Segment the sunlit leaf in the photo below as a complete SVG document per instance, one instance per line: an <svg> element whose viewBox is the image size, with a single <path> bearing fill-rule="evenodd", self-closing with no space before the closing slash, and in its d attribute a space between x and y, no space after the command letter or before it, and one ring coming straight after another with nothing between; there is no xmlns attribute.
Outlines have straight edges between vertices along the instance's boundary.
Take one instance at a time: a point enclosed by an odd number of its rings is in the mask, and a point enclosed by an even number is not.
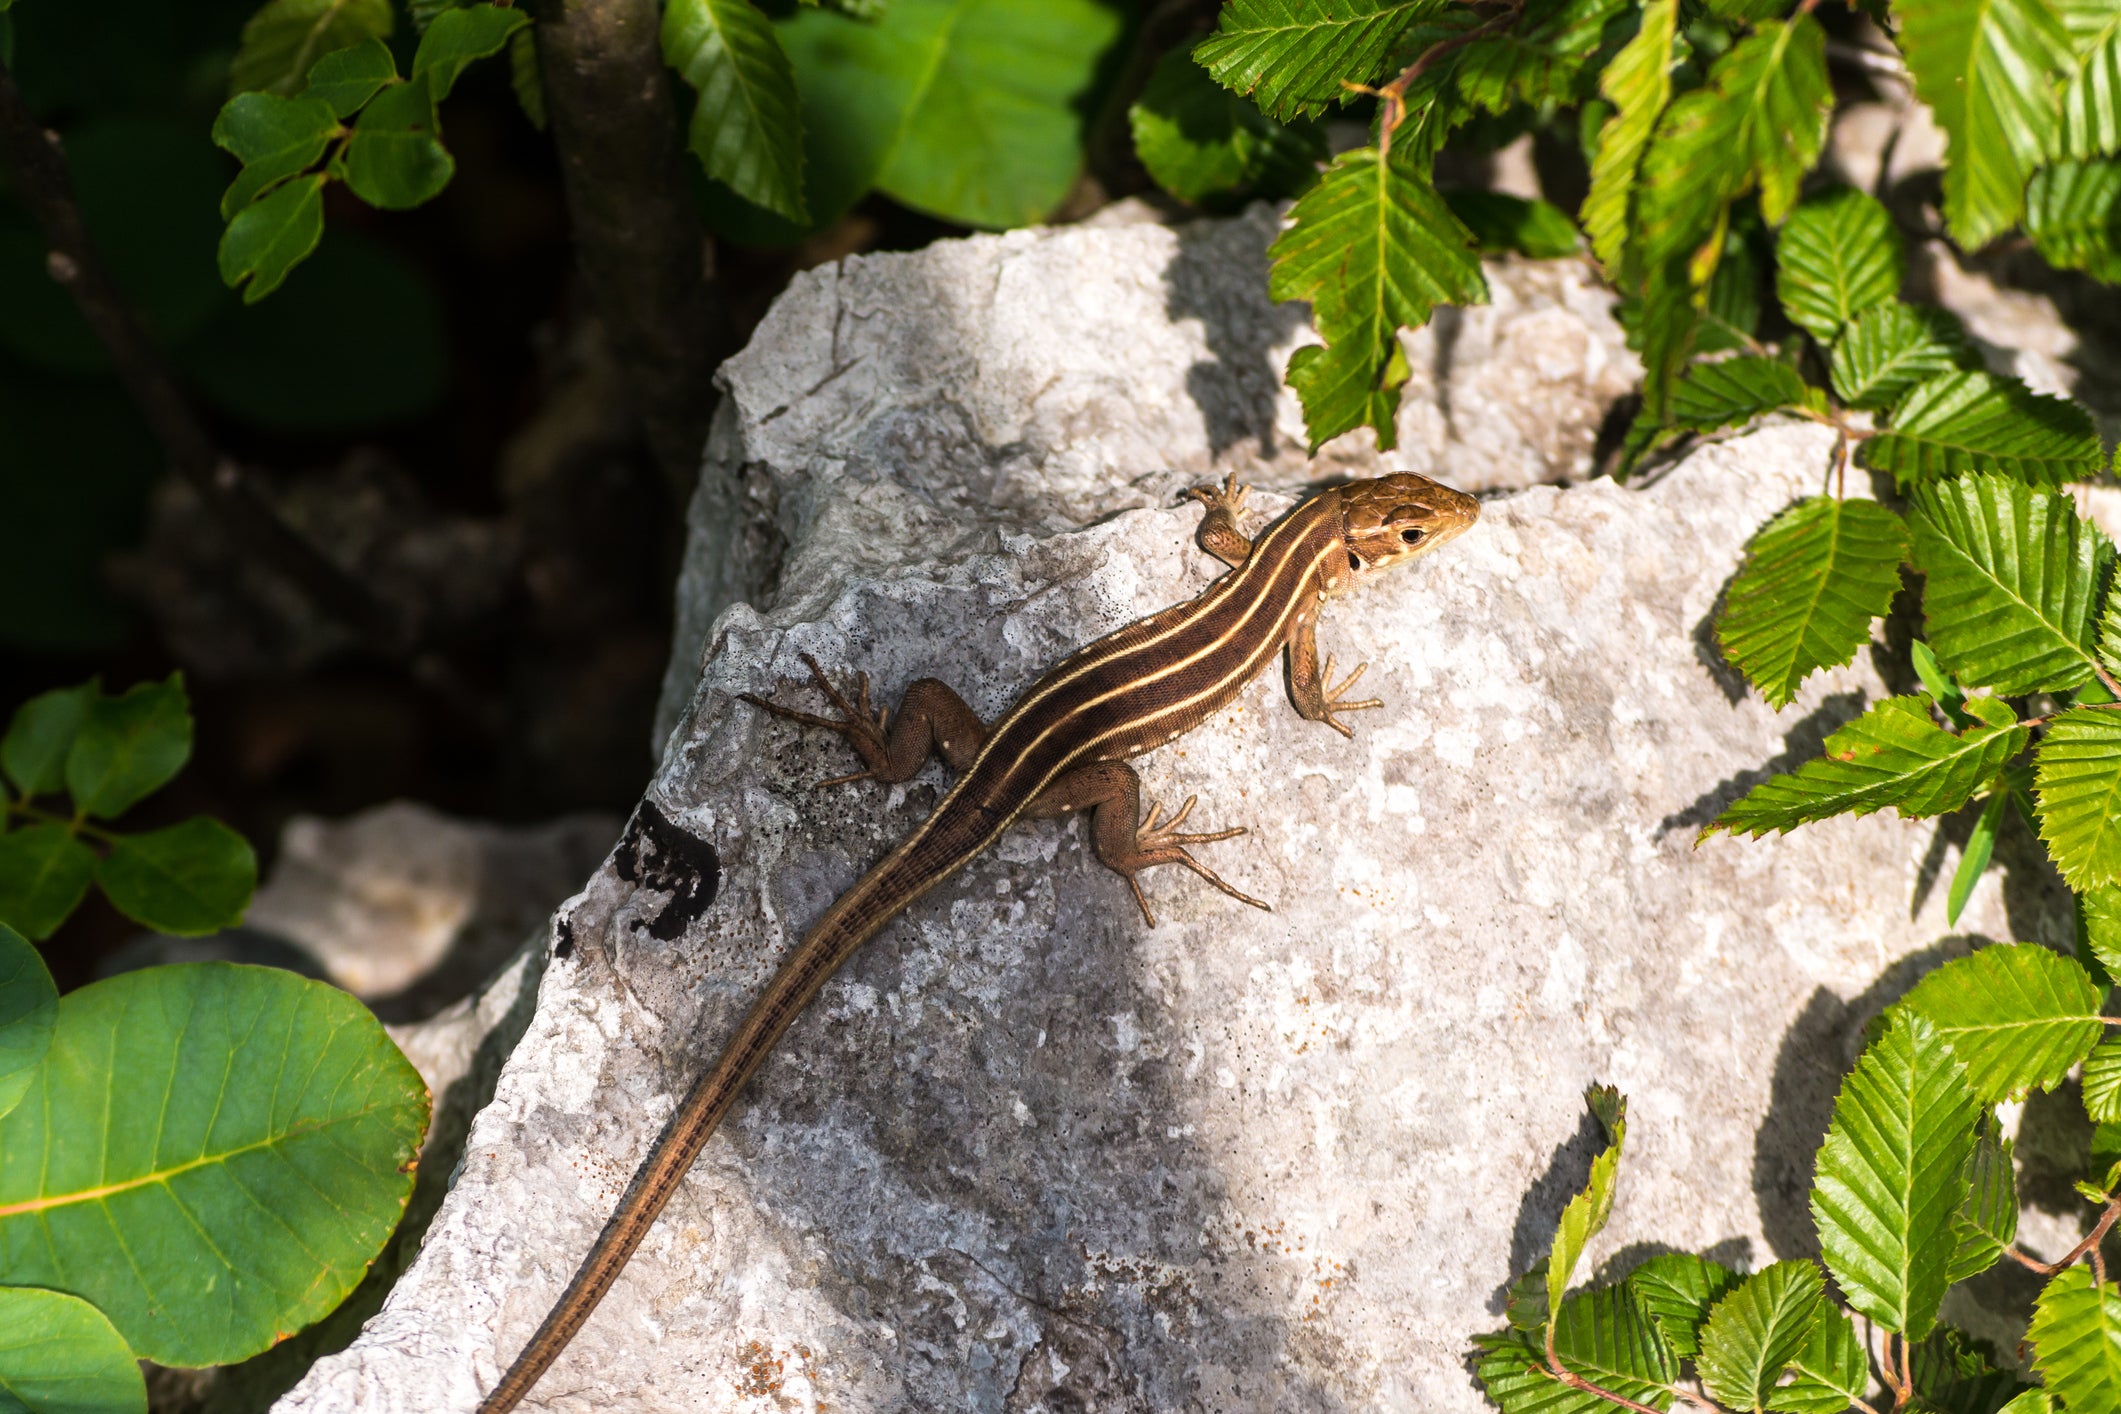
<svg viewBox="0 0 2121 1414"><path fill-rule="evenodd" d="M1889 214L1878 200L1848 187L1834 187L1801 203L1785 225L1777 242L1777 293L1787 316L1823 343L1831 343L1851 320L1868 310L1897 299L1904 272L1903 242Z"/></svg>
<svg viewBox="0 0 2121 1414"><path fill-rule="evenodd" d="M1677 0L1647 0L1637 33L1600 73L1600 92L1613 104L1614 114L1601 128L1588 191L1580 213L1583 226L1611 279L1629 279L1622 256L1630 233L1638 167L1670 92L1671 51L1676 29Z"/></svg>
<svg viewBox="0 0 2121 1414"><path fill-rule="evenodd" d="M1554 1350L1563 1367L1592 1384L1660 1411L1671 1408L1671 1382L1678 1376L1677 1364L1655 1325L1625 1284L1577 1294L1561 1306L1554 1322ZM1484 1337L1475 1343L1483 1350L1476 1372L1488 1394L1506 1414L1612 1414L1612 1403L1562 1383L1546 1368L1544 1350L1535 1333L1512 1331L1505 1335Z"/></svg>
<svg viewBox="0 0 2121 1414"><path fill-rule="evenodd" d="M1844 1414L1867 1394L1870 1385L1868 1361L1848 1315L1837 1306L1827 1304L1821 1309L1806 1342L1791 1362L1793 1381L1770 1392L1766 1408L1779 1414Z"/></svg>
<svg viewBox="0 0 2121 1414"><path fill-rule="evenodd" d="M1900 1004L1925 1016L1966 1069L1966 1083L1976 1099L1986 1105L2021 1097L2029 1088L2052 1089L2091 1049L2104 1032L2100 1016L2101 993L2078 963L2036 944L1990 946L1946 964L1923 979Z"/></svg>
<svg viewBox="0 0 2121 1414"><path fill-rule="evenodd" d="M1846 326L1833 351L1831 374L1836 393L1851 407L1879 410L1890 408L1914 387L1939 375L1978 363L1955 316L1938 306L1910 306L1893 301L1867 309Z"/></svg>
<svg viewBox="0 0 2121 1414"><path fill-rule="evenodd" d="M1762 414L1782 409L1809 405L1807 386L1792 366L1776 359L1751 354L1720 361L1696 364L1677 382L1672 393L1671 415L1674 422L1703 431L1741 425Z"/></svg>
<svg viewBox="0 0 2121 1414"><path fill-rule="evenodd" d="M1750 1277L1715 1307L1701 1333L1697 1368L1708 1394L1729 1408L1752 1410L1764 1408L1785 1367L1802 1351L1824 1301L1824 1281L1817 1267L1809 1260L1776 1262Z"/></svg>
<svg viewBox="0 0 2121 1414"><path fill-rule="evenodd" d="M1300 116L1316 116L1357 96L1346 84L1368 84L1384 77L1384 68L1402 32L1418 17L1446 10L1448 0L1232 0L1220 10L1217 29L1194 48L1192 57L1225 87L1251 97L1267 116L1283 121Z"/></svg>
<svg viewBox="0 0 2121 1414"><path fill-rule="evenodd" d="M2072 401L2033 393L2021 383L1978 371L1944 373L1915 387L1893 412L1890 428L1862 444L1865 464L1892 473L1902 489L1971 471L1999 472L2036 484L2054 485L2095 476L2105 465L2099 438L2088 412Z"/></svg>
<svg viewBox="0 0 2121 1414"><path fill-rule="evenodd" d="M1617 1179L1617 1168L1624 1144L1626 1131L1625 1102L1614 1092L1607 1092L1618 1109L1606 1126L1610 1143L1593 1161L1586 1187L1564 1206L1548 1257L1547 1287L1549 1311L1559 1309L1575 1268L1591 1238L1601 1231L1610 1215ZM1589 1101L1599 1094L1595 1089L1586 1096Z"/></svg>
<svg viewBox="0 0 2121 1414"><path fill-rule="evenodd" d="M2074 889L2086 890L2121 882L2121 708L2074 707L2054 717L2035 752L2035 781L2040 833L2065 881Z"/></svg>
<svg viewBox="0 0 2121 1414"><path fill-rule="evenodd" d="M20 1414L146 1414L148 1403L141 1367L130 1348L105 1316L88 1302L66 1293L23 1287L0 1287L0 1409Z"/></svg>
<svg viewBox="0 0 2121 1414"><path fill-rule="evenodd" d="M2089 1267L2071 1266L2050 1280L2039 1296L2027 1338L2033 1348L2033 1362L2049 1392L2073 1412L2121 1409L2121 1287L2097 1281Z"/></svg>
<svg viewBox="0 0 2121 1414"><path fill-rule="evenodd" d="M1699 1350L1699 1331L1714 1305L1739 1285L1740 1276L1718 1262L1691 1254L1669 1252L1648 1259L1629 1274L1628 1281L1644 1310L1652 1316L1675 1356L1691 1359Z"/></svg>
<svg viewBox="0 0 2121 1414"><path fill-rule="evenodd" d="M1785 512L1756 534L1743 565L1732 582L1715 631L1725 656L1777 709L1790 703L1801 683L1815 671L1848 663L1869 639L1872 620L1887 612L1900 583L1900 567L1908 552L1908 532L1897 514L1873 501L1814 496Z"/></svg>
<svg viewBox="0 0 2121 1414"><path fill-rule="evenodd" d="M2082 1074L2083 1097L2087 1113L2095 1123L2121 1122L2121 1036L2101 1041L2085 1059Z"/></svg>

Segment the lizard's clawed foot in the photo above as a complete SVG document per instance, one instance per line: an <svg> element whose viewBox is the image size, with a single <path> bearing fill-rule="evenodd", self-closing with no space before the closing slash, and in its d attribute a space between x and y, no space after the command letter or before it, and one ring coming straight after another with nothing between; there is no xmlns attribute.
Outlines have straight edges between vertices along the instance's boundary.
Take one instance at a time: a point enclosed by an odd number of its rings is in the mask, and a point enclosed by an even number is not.
<svg viewBox="0 0 2121 1414"><path fill-rule="evenodd" d="M1364 675L1367 664L1358 664L1338 686L1331 685L1335 658L1329 653L1320 675L1320 686L1323 691L1324 715L1320 720L1344 736L1352 738L1352 729L1335 718L1335 713L1380 708L1383 704L1379 698L1343 702L1342 697Z"/></svg>
<svg viewBox="0 0 2121 1414"><path fill-rule="evenodd" d="M889 709L872 707L868 674L856 673L856 699L852 703L834 686L812 654L799 655L810 671L815 683L842 716L831 718L786 708L746 692L737 694L739 699L779 716L841 733L869 764L869 769L817 783L817 789L867 779L875 774L876 763L885 756Z"/></svg>
<svg viewBox="0 0 2121 1414"><path fill-rule="evenodd" d="M1183 865L1232 898L1265 911L1272 911L1266 902L1240 892L1192 856L1185 846L1227 840L1247 833L1243 827L1208 832L1182 833L1179 828L1190 814L1198 798L1190 795L1170 819L1159 824L1163 807L1152 801L1146 818L1139 826L1136 837L1136 857L1131 867L1123 871L1148 926L1156 927L1156 919L1138 883L1138 869L1160 864L1174 863Z"/></svg>
<svg viewBox="0 0 2121 1414"><path fill-rule="evenodd" d="M1206 486L1189 488L1185 494L1190 498L1200 501L1208 511L1223 510L1234 523L1247 497L1248 487L1237 483L1234 472L1227 474L1222 487Z"/></svg>

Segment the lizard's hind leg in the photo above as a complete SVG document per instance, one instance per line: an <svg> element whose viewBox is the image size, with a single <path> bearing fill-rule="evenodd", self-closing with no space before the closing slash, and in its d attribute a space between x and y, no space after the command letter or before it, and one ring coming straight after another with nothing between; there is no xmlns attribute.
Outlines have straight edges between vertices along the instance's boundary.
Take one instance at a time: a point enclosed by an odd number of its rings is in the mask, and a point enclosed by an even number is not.
<svg viewBox="0 0 2121 1414"><path fill-rule="evenodd" d="M838 732L845 737L865 763L866 770L820 782L820 787L871 778L890 785L910 780L923 767L932 749L954 770L962 773L977 755L987 736L987 727L951 688L935 678L921 678L908 686L895 715L871 705L868 675L856 675L856 697L852 703L833 685L813 656L802 654L815 682L841 716L832 718L786 708L748 693L738 693L740 699L781 717Z"/></svg>
<svg viewBox="0 0 2121 1414"><path fill-rule="evenodd" d="M1242 893L1192 856L1186 846L1220 841L1246 834L1244 827L1198 833L1181 833L1179 828L1191 813L1196 797L1189 797L1169 820L1159 824L1162 807L1152 802L1146 820L1141 817L1141 784L1137 772L1126 764L1114 762L1083 766L1061 775L1024 812L1028 818L1048 818L1079 810L1090 810L1092 843L1100 861L1126 879L1149 927L1157 922L1136 877L1141 869L1167 864L1183 865L1232 898L1270 912L1266 902Z"/></svg>

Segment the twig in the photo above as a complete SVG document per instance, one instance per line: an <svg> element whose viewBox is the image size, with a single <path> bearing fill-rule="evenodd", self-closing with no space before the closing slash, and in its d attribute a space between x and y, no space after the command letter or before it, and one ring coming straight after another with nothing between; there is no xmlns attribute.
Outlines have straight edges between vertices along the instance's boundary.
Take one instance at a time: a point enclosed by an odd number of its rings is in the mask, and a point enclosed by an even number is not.
<svg viewBox="0 0 2121 1414"><path fill-rule="evenodd" d="M1522 14L1524 0L1513 0L1505 8L1478 26L1432 44L1396 77L1375 92L1383 106L1380 119L1379 158L1389 155L1391 137L1405 117L1405 94L1409 87L1436 61L1454 50L1506 28Z"/></svg>
<svg viewBox="0 0 2121 1414"><path fill-rule="evenodd" d="M1557 1364L1543 1371L1538 1366L1527 1366L1527 1372L1547 1374L1569 1387L1633 1411L1637 1414L1667 1414L1654 1408L1612 1391L1606 1390Z"/></svg>
<svg viewBox="0 0 2121 1414"><path fill-rule="evenodd" d="M164 359L110 279L91 240L74 195L60 138L40 127L5 64L0 64L0 148L19 196L40 225L49 248L47 271L69 292L172 467L194 489L242 545L302 590L321 610L394 653L407 650L409 635L399 616L280 517L252 475L219 448L191 408Z"/></svg>
<svg viewBox="0 0 2121 1414"><path fill-rule="evenodd" d="M2103 1273L2103 1260L2096 1249L2121 1216L2121 1195L2110 1198L2098 1222L2092 1230L2063 1257L2052 1263L2041 1261L2010 1246L2004 1249L2005 1253L2037 1273L2051 1276L2072 1265L2088 1253L2092 1254L2096 1273ZM2121 1024L2121 1019L2101 1017L2108 1024Z"/></svg>

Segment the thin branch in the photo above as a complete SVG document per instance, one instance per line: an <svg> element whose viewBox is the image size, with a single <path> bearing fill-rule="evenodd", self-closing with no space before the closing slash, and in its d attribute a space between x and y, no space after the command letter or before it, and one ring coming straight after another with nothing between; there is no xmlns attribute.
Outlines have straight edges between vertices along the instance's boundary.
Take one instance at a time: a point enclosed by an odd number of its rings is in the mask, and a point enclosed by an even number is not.
<svg viewBox="0 0 2121 1414"><path fill-rule="evenodd" d="M1667 1414L1667 1412L1598 1386L1562 1366L1557 1363L1544 1371L1535 1366L1526 1366L1528 1373L1539 1373L1549 1375L1568 1387L1610 1402L1639 1414Z"/></svg>
<svg viewBox="0 0 2121 1414"><path fill-rule="evenodd" d="M1521 15L1524 0L1513 0L1505 8L1478 26L1430 45L1396 77L1374 93L1383 104L1380 122L1379 157L1388 156L1392 135L1405 118L1405 94L1409 87L1437 61L1452 51L1505 29Z"/></svg>
<svg viewBox="0 0 2121 1414"><path fill-rule="evenodd" d="M400 617L284 520L251 475L217 446L184 396L163 357L112 282L90 238L75 196L59 136L40 127L5 64L0 62L0 149L18 195L38 222L48 245L47 272L68 291L175 472L188 482L244 548L296 585L324 612L394 653L407 650L409 635Z"/></svg>
<svg viewBox="0 0 2121 1414"><path fill-rule="evenodd" d="M2019 1251L2014 1246L2004 1248L2005 1253L2037 1273L2051 1277L2091 1253L2096 1271L2103 1268L2103 1260L2096 1249L2121 1216L2121 1195L2109 1198L2101 1217L2094 1228L2063 1257L2053 1262L2043 1262ZM2121 1019L2101 1017L2108 1024L2121 1025Z"/></svg>

